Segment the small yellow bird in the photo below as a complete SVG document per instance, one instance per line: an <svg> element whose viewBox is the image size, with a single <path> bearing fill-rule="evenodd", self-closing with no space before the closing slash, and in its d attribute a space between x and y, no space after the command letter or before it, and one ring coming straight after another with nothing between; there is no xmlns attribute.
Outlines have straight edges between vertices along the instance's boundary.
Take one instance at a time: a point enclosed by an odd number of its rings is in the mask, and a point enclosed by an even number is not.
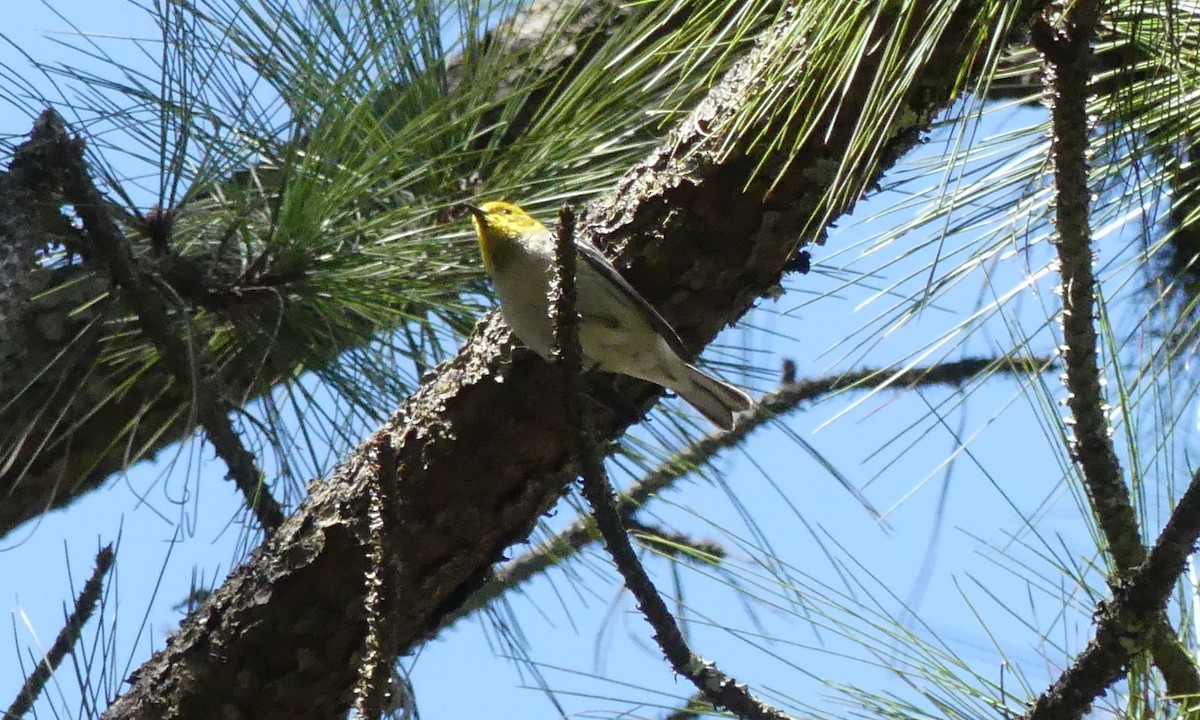
<svg viewBox="0 0 1200 720"><path fill-rule="evenodd" d="M742 391L704 373L683 359L687 353L680 339L664 318L621 276L614 266L591 244L575 243L581 261L577 265L577 304L580 345L585 360L606 371L628 375L671 389L714 424L727 430L733 427L738 415L752 408L752 399ZM481 206L463 205L471 212L486 269L494 284L503 317L517 337L542 357L549 359L555 345L549 299L554 273L555 238L544 225L517 206L504 202L488 202Z"/></svg>

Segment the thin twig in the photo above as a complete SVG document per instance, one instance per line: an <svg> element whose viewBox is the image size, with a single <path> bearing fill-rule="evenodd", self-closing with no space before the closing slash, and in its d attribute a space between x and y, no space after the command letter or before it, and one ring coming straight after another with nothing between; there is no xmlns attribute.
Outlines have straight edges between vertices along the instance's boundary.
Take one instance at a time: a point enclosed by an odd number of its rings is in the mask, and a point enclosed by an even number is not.
<svg viewBox="0 0 1200 720"><path fill-rule="evenodd" d="M1035 22L1032 35L1035 45L1043 54L1052 109L1056 246L1061 277L1063 348L1067 402L1074 424L1072 457L1079 465L1090 506L1113 559L1116 574L1109 584L1116 590L1125 575L1141 564L1147 555L1141 540L1135 511L1111 437L1097 354L1098 337L1094 324L1095 303L1090 208L1088 161L1090 127L1087 105L1093 68L1093 44L1101 8L1096 0L1082 0L1071 3L1056 28L1046 14ZM1164 615L1156 621L1149 648L1171 695L1194 695L1200 692L1200 677L1195 664L1177 643L1177 635Z"/></svg>
<svg viewBox="0 0 1200 720"><path fill-rule="evenodd" d="M48 652L26 680L16 697L3 716L3 720L19 720L27 715L49 679L78 640L84 626L93 614L99 602L103 579L111 567L114 559L114 553L111 543L98 551L93 572L76 599L75 606Z"/></svg>
<svg viewBox="0 0 1200 720"><path fill-rule="evenodd" d="M82 222L98 259L106 265L114 282L122 288L124 297L136 313L145 334L160 352L166 365L182 388L192 392L197 419L217 453L226 463L229 473L262 526L269 533L283 522L283 511L263 482L254 457L245 447L229 419L230 410L221 393L215 378L204 371L173 321L160 295L151 288L128 248L125 237L107 209L105 201L90 179L80 143L70 137L62 120L54 110L48 109L40 116L35 126L34 137L47 145L49 152L56 154L56 166L62 171L61 182L65 199L71 203Z"/></svg>
<svg viewBox="0 0 1200 720"><path fill-rule="evenodd" d="M754 697L744 686L692 652L665 604L636 555L625 531L601 459L592 446L592 422L583 405L582 365L576 310L574 228L574 217L568 205L561 209L556 248L556 290L553 307L558 366L562 369L563 402L572 437L575 456L583 482L583 494L591 506L597 525L616 566L644 616L653 629L655 639L673 669L690 680L708 701L741 717L759 720L784 720L785 714Z"/></svg>
<svg viewBox="0 0 1200 720"><path fill-rule="evenodd" d="M719 452L737 446L750 434L768 423L828 394L853 390L870 390L885 386L895 390L936 385L957 385L990 372L1002 373L1043 372L1055 366L1052 360L1035 356L1023 357L970 358L902 371L886 369L865 369L839 375L799 381L785 381L779 388L761 397L734 430L716 430L694 441L665 460L619 494L615 509L627 524L651 497L667 489L713 459ZM595 521L589 516L580 519L527 553L507 563L456 612L446 618L444 626L449 626L466 616L483 608L508 591L572 557L597 538Z"/></svg>
<svg viewBox="0 0 1200 720"><path fill-rule="evenodd" d="M1038 43L1045 56L1054 105L1052 112L1056 240L1062 295L1063 356L1068 405L1075 425L1071 456L1080 465L1086 489L1119 571L1139 566L1145 556L1145 549L1140 540L1136 518L1111 439L1097 356L1098 335L1094 326L1095 305L1093 259L1089 218L1091 192L1088 177L1089 122L1087 116L1087 98L1092 56L1090 47L1097 15L1093 2L1074 2L1061 31L1049 28L1046 20L1038 24L1040 37L1054 34Z"/></svg>

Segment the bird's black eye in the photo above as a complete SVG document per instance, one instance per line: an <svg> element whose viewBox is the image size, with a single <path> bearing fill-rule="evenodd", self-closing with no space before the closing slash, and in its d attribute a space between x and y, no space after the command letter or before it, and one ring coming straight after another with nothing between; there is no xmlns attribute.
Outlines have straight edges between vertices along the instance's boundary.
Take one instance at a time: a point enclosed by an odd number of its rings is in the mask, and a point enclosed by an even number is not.
<svg viewBox="0 0 1200 720"><path fill-rule="evenodd" d="M507 215L511 214L511 210L508 208L503 208L499 211L503 214Z"/></svg>

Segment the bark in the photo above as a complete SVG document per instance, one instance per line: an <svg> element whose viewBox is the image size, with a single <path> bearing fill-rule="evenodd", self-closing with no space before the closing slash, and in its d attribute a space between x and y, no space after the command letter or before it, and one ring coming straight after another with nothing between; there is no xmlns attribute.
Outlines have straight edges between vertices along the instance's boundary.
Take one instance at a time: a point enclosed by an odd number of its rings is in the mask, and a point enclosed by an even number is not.
<svg viewBox="0 0 1200 720"><path fill-rule="evenodd" d="M528 353L507 354L507 333L494 317L483 320L460 354L440 367L379 431L350 455L327 481L314 485L308 502L185 623L164 649L133 674L131 689L110 708L106 717L181 717L330 718L348 708L368 630L368 576L390 578L388 653L411 651L478 587L509 545L526 540L538 517L555 503L574 474L567 464L570 444L553 368ZM827 134L814 134L771 190L755 174L760 156L718 154L723 138L712 131L763 87L762 58L753 52L737 64L655 152L628 172L610 199L588 208L578 229L582 240L622 249L617 264L677 328L689 347L699 348L773 289L801 243L817 240L820 234L798 235L812 217L835 218L850 209L856 198L826 205L830 166L837 167L857 129L845 115ZM877 128L882 156L851 170L866 187L911 146L938 110L948 105L959 69L980 66L966 55L961 24L980 4L965 1L904 101L893 127ZM369 568L373 546L368 513L372 491L395 468L387 528L390 566ZM841 110L862 107L878 56L869 53L845 91ZM628 413L600 409L595 420L601 439L617 437L631 420ZM645 408L660 391L633 381L617 384L631 407ZM768 177L780 167L772 159L764 168ZM382 459L378 448L393 448Z"/></svg>

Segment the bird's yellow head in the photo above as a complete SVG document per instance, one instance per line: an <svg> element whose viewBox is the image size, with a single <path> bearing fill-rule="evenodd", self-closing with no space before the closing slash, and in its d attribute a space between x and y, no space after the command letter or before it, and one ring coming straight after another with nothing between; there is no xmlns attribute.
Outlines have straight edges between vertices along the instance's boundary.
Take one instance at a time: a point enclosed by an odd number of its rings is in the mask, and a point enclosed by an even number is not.
<svg viewBox="0 0 1200 720"><path fill-rule="evenodd" d="M516 205L500 201L492 201L479 206L468 204L464 205L471 213L483 256L485 267L492 273L505 262L524 239L549 232L545 226Z"/></svg>

